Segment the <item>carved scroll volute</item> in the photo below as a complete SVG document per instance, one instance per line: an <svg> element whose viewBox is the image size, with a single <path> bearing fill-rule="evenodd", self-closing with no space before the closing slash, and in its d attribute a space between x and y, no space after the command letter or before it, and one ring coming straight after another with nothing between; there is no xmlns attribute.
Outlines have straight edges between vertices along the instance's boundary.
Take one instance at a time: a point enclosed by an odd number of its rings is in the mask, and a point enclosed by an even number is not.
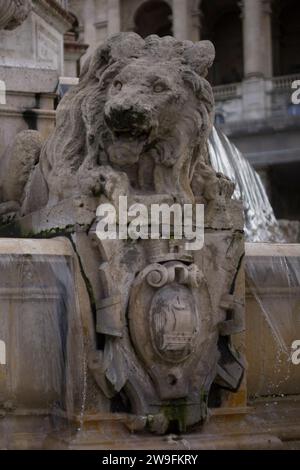
<svg viewBox="0 0 300 470"><path fill-rule="evenodd" d="M138 276L133 286L130 299L129 314L129 330L137 354L146 367L155 383L160 399L165 400L189 397L190 379L195 369L201 362L201 357L206 347L207 340L211 340L211 325L210 304L203 276L195 265L187 266L180 262L170 262L163 265L159 264L153 264L144 269Z"/></svg>
<svg viewBox="0 0 300 470"><path fill-rule="evenodd" d="M0 0L0 30L3 29L11 30L16 28L23 23L29 14L32 8L31 0Z"/></svg>

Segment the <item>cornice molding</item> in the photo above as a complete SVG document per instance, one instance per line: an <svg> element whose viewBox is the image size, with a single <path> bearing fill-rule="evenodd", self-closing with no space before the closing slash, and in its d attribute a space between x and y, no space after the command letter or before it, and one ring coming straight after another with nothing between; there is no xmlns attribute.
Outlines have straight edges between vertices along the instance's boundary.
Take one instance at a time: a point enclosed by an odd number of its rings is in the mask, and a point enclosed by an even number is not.
<svg viewBox="0 0 300 470"><path fill-rule="evenodd" d="M33 6L33 10L47 22L53 25L59 32L63 34L70 30L72 26L74 21L74 17L70 14L55 0L32 0Z"/></svg>

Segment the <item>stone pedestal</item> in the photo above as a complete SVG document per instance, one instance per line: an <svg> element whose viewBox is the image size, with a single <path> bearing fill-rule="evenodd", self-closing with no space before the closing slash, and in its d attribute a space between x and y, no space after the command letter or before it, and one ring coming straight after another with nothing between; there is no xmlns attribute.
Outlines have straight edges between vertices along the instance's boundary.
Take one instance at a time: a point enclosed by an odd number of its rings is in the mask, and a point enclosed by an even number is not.
<svg viewBox="0 0 300 470"><path fill-rule="evenodd" d="M32 9L26 20L14 32L6 31L0 31L0 66L9 66L35 68L52 70L56 70L59 74L63 74L63 47L64 33L70 29L72 25L73 19L66 11L57 5L55 9L51 2L36 0L32 4Z"/></svg>
<svg viewBox="0 0 300 470"><path fill-rule="evenodd" d="M9 144L13 142L15 135L22 130L31 129L39 130L45 139L53 129L55 117L54 108L59 75L64 75L64 33L71 28L74 19L58 4L49 0L32 0L32 10L27 12L28 16L20 26L12 31L0 30L0 84L0 88L6 92L0 103L0 117L1 121L0 140L0 159ZM0 3L0 8L6 6L6 16L8 20L18 15L20 6L16 7L17 2L6 1ZM20 3L25 7L25 1Z"/></svg>
<svg viewBox="0 0 300 470"><path fill-rule="evenodd" d="M29 69L18 67L0 67L0 76L6 86L5 100L0 105L0 117L1 121L0 136L0 160L8 146L12 144L17 133L23 130L30 129L38 130L45 139L53 129L55 121L54 101L56 97L55 93L58 82L58 76L56 71L49 70Z"/></svg>

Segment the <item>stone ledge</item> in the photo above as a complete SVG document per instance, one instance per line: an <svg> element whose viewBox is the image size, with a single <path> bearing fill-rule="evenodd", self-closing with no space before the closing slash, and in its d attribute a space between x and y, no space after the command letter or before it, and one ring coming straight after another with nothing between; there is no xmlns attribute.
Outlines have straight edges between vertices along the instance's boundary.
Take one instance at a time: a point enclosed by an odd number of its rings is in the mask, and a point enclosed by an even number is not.
<svg viewBox="0 0 300 470"><path fill-rule="evenodd" d="M6 66L0 65L0 74L1 78L6 84L6 88L7 92L11 91L16 92L20 91L21 92L46 93L51 93L55 92L58 84L58 75L57 71L46 69L28 68L13 66Z"/></svg>
<svg viewBox="0 0 300 470"><path fill-rule="evenodd" d="M246 243L245 246L246 253L246 257L277 257L281 256L288 257L300 257L300 244L291 244L269 243Z"/></svg>
<svg viewBox="0 0 300 470"><path fill-rule="evenodd" d="M33 0L33 9L37 14L43 18L50 24L56 27L61 33L65 33L72 27L74 20L73 16L71 15L54 0Z"/></svg>
<svg viewBox="0 0 300 470"><path fill-rule="evenodd" d="M265 119L257 120L242 120L235 122L226 123L218 126L226 135L232 138L244 136L253 135L253 133L258 134L271 133L275 131L278 132L283 132L287 130L293 129L298 130L300 126L300 116L290 116L285 113L281 113L278 115L275 113L270 112L270 115Z"/></svg>
<svg viewBox="0 0 300 470"><path fill-rule="evenodd" d="M19 116L24 117L24 112L26 112L26 118L35 117L36 117L44 119L48 119L54 121L56 116L56 112L54 110L38 109L30 109L24 110L11 107L3 106L5 105L0 105L0 116L19 117Z"/></svg>
<svg viewBox="0 0 300 470"><path fill-rule="evenodd" d="M48 256L69 256L73 257L74 253L71 245L68 239L64 238L48 239L50 240L40 239L34 239L0 238L0 255L6 254L15 255L20 255L24 254Z"/></svg>
<svg viewBox="0 0 300 470"><path fill-rule="evenodd" d="M175 451L200 450L249 450L286 449L293 445L299 450L300 432L300 426L297 422L300 412L300 400L284 400L278 405L269 401L267 408L264 403L255 403L247 409L247 413L235 413L227 415L221 413L212 417L202 430L195 428L194 432L178 435L157 436L143 433L133 433L126 429L125 423L128 415L99 413L96 420L89 420L81 424L81 431L76 434L76 426L68 425L62 421L60 430L53 432L50 426L42 436L38 423L49 419L49 415L35 416L36 422L35 427L30 427L37 430L29 433L24 430L24 420L32 421L33 417L23 415L23 422L19 416L4 416L0 422L4 423L8 420L14 420L14 430L20 427L19 432L12 433L10 441L12 448L30 449L35 448L43 449L106 450L171 450Z"/></svg>

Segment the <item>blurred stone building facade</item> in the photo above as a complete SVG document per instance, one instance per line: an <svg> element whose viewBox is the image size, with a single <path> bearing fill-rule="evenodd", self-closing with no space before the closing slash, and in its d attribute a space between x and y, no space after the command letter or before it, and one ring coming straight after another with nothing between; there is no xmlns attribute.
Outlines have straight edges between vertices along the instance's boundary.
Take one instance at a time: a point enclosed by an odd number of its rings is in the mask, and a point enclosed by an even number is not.
<svg viewBox="0 0 300 470"><path fill-rule="evenodd" d="M144 37L153 33L161 36L171 34L177 38L194 40L211 39L216 46L216 61L209 78L214 86L216 105L216 123L243 152L260 173L263 178L276 214L278 218L300 219L300 106L292 103L291 98L293 91L292 84L300 79L300 0L114 0L68 0L68 8L77 18L77 32L83 43L89 44L88 54L110 34L122 31L135 31Z"/></svg>
<svg viewBox="0 0 300 470"><path fill-rule="evenodd" d="M63 76L67 75L70 84L70 78L78 75L78 62L81 56L85 53L87 46L78 42L76 34L73 29L76 22L74 17L67 9L67 2L63 0L0 0L0 122L0 158L7 152L17 133L26 129L38 130L45 139L53 129L55 122L55 110L60 84L65 82Z"/></svg>

